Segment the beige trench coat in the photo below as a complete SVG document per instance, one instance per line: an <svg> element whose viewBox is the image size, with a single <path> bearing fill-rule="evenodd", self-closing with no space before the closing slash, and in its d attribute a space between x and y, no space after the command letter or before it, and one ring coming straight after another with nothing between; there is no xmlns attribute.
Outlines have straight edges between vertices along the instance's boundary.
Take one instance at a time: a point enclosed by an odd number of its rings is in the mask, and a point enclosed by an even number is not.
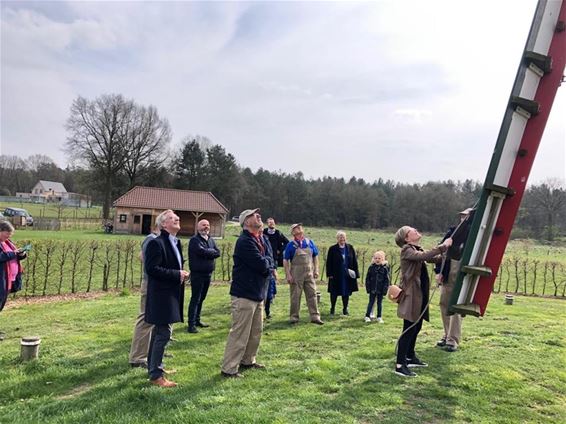
<svg viewBox="0 0 566 424"><path fill-rule="evenodd" d="M421 251L411 244L405 244L401 250L400 270L401 274L400 282L399 286L403 291L399 297L397 315L400 318L413 322L417 321L421 311L423 298L423 294L421 288L421 270L423 262L440 262L442 258L441 254L448 249L444 246L439 246L427 251ZM424 317L428 322L428 314L425 313Z"/></svg>

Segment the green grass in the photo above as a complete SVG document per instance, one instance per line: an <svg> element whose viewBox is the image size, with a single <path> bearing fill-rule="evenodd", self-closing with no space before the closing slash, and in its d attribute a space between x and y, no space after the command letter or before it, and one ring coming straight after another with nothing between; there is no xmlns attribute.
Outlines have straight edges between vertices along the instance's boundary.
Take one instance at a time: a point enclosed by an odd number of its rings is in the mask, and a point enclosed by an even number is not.
<svg viewBox="0 0 566 424"><path fill-rule="evenodd" d="M21 202L0 202L0 211L4 211L5 208L10 207L14 207L26 209L33 217L62 218L101 218L101 214L102 208L99 206L93 206L89 208L81 208L65 206L58 207L57 205L51 204L39 204L19 201Z"/></svg>
<svg viewBox="0 0 566 424"><path fill-rule="evenodd" d="M363 318L367 295L361 292L352 295L350 317L328 317L328 298L324 286L322 310L326 325L320 327L307 323L303 300L302 323L292 328L286 322L289 302L287 285L281 285L272 311L274 318L264 329L258 360L268 367L262 371L245 371L245 379L225 380L220 378L219 371L230 322L228 285L212 287L204 308L203 320L213 325L196 335L188 335L180 323L175 326L174 337L178 339L169 349L175 358L166 359L167 366L179 370L174 379L180 386L169 391L150 387L144 370L128 368L127 357L133 323L139 303L138 295L121 296L110 294L91 300L15 305L1 312L0 326L7 338L0 343L0 422L11 423L144 423L249 423L253 422L278 423L450 423L473 422L498 423L566 423L565 302L561 300L515 296L515 305L505 306L502 295L494 295L484 319L469 318L464 319L462 350L447 354L433 346L442 333L436 295L430 324L425 324L417 344L418 354L431 365L419 371L416 379L403 379L393 374L394 349L401 325L392 303L384 304L385 325L365 324ZM39 360L29 363L19 362L19 337L38 334L42 339Z"/></svg>

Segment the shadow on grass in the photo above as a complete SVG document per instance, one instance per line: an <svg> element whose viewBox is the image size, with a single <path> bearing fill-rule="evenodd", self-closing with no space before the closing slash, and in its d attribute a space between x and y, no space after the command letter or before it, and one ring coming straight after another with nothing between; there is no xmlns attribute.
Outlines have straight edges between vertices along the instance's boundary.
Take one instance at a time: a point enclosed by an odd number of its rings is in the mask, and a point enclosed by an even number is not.
<svg viewBox="0 0 566 424"><path fill-rule="evenodd" d="M97 421L97 415L108 417L128 416L128 421L143 421L162 416L168 404L173 410L199 396L201 392L211 390L211 387L221 382L220 373L216 374L211 371L196 373L195 369L188 374L196 374L196 377L182 382L180 386L174 389L161 389L149 385L147 371L140 368L131 368L127 362L128 340L96 346L85 346L88 353L82 354L78 351L63 354L54 347L45 349L39 360L23 363L18 360L3 360L0 365L5 370L10 369L9 373L17 374L19 378L5 379L0 389L0 397L4 402L18 402L20 412L28 408L26 417L36 414L44 419L66 417L74 422ZM219 339L218 335L208 335L196 340L188 340L184 337L173 350L182 360L170 360L183 362L182 351L186 349L185 342L197 350L210 345L210 340ZM123 406L128 405L127 411Z"/></svg>

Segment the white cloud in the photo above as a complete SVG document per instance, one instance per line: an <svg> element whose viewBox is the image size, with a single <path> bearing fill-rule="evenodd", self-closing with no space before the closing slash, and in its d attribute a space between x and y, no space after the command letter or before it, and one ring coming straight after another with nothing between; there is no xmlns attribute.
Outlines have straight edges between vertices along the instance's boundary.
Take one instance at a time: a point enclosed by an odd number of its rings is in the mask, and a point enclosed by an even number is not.
<svg viewBox="0 0 566 424"><path fill-rule="evenodd" d="M422 123L424 119L431 116L432 114L431 110L408 109L399 109L394 111L394 115L403 119L413 121L417 123Z"/></svg>
<svg viewBox="0 0 566 424"><path fill-rule="evenodd" d="M18 146L26 144L64 164L64 154L52 148L64 144L64 125L72 99L79 95L93 97L116 91L143 104L153 104L171 123L176 142L187 134L201 134L224 146L245 166L293 172L301 170L308 176L356 176L371 180L379 178L421 182L431 179L484 179L536 2L532 0L463 3L431 0L426 2L385 0L377 2L256 2L112 2L2 3L2 122L1 141L2 153L19 154ZM560 92L533 170L533 179L564 175L565 121L555 115L566 116L563 96ZM413 154L420 163L409 172L397 165Z"/></svg>

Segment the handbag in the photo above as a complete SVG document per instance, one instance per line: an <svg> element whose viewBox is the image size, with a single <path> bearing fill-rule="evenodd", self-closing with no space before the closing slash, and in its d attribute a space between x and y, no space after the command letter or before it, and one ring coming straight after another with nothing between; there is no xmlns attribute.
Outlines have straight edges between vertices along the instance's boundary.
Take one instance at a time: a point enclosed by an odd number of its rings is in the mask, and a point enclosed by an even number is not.
<svg viewBox="0 0 566 424"><path fill-rule="evenodd" d="M387 291L387 297L390 301L394 302L398 302L399 297L403 291L399 286L395 285L390 285Z"/></svg>

